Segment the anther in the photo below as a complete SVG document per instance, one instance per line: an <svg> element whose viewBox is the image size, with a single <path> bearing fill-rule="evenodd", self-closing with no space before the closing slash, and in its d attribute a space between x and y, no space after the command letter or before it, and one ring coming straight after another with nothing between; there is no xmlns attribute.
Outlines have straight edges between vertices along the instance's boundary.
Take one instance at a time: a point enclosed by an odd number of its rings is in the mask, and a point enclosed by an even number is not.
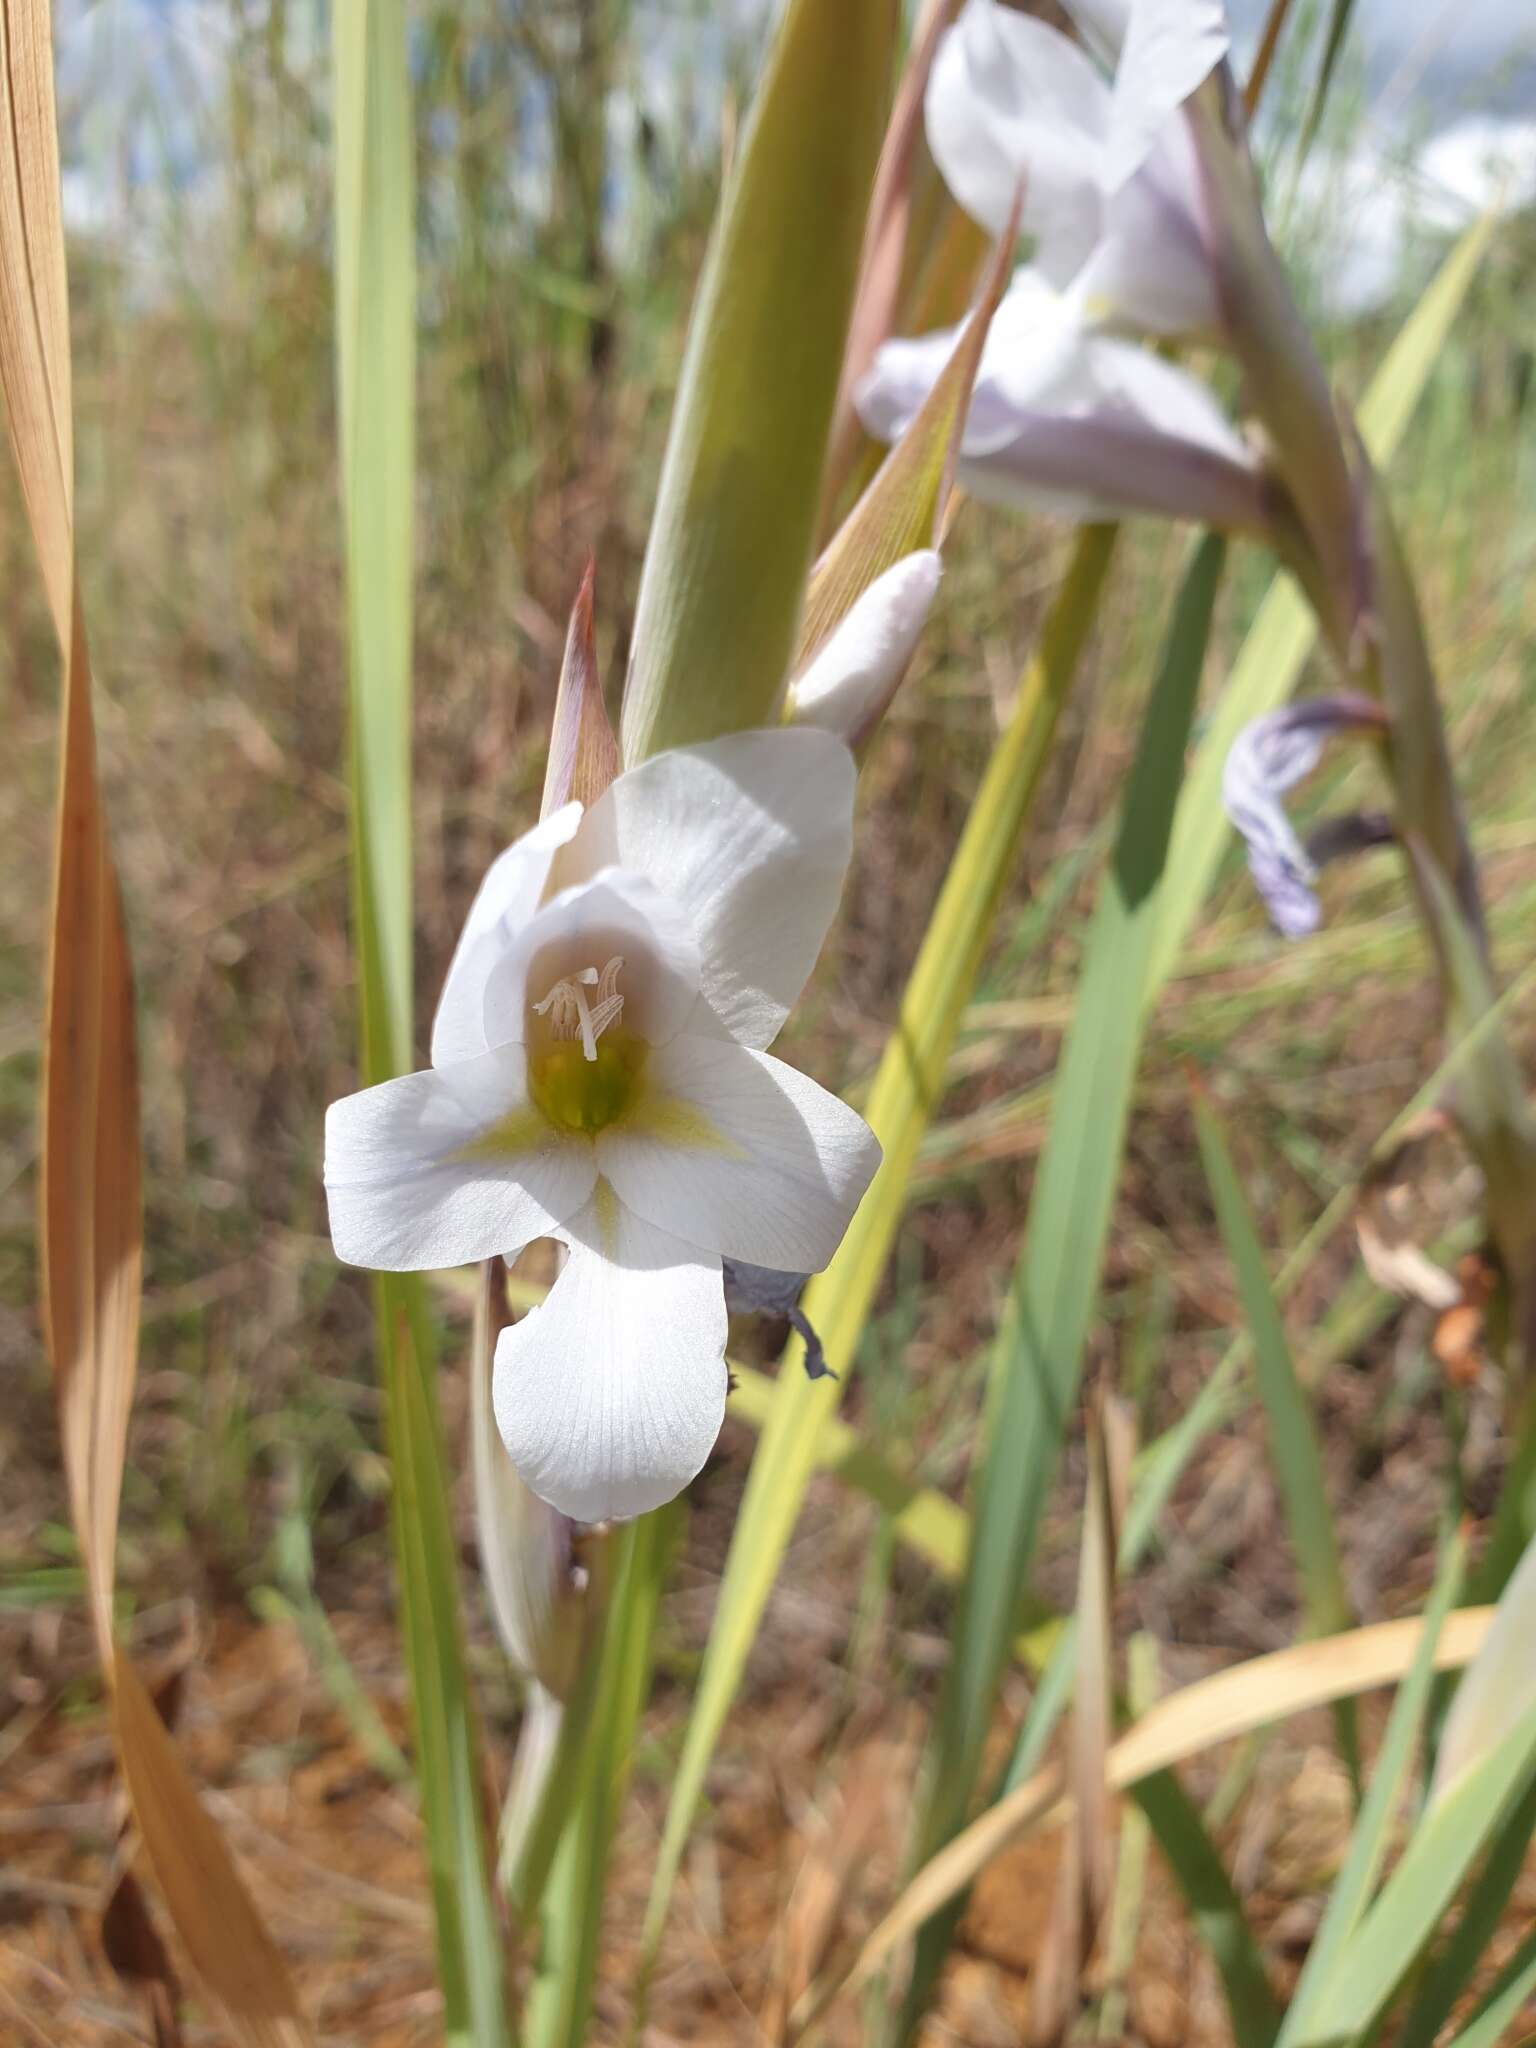
<svg viewBox="0 0 1536 2048"><path fill-rule="evenodd" d="M622 1012L625 998L617 992L617 978L624 964L623 956L613 956L600 972L592 966L578 971L575 975L561 979L533 1009L535 1015L549 1014L552 1033L558 1039L580 1038L585 1059L595 1063L597 1040ZM597 989L596 1002L588 1002L587 989Z"/></svg>

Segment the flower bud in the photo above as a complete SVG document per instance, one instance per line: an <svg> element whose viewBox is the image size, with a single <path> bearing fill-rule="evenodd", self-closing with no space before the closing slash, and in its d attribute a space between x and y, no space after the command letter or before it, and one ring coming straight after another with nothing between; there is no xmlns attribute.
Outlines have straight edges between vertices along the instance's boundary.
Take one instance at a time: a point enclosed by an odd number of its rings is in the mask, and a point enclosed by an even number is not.
<svg viewBox="0 0 1536 2048"><path fill-rule="evenodd" d="M878 723L898 687L937 592L943 567L937 550L915 551L887 570L864 591L790 686L789 715L793 723L815 725L836 733L853 745L860 743Z"/></svg>

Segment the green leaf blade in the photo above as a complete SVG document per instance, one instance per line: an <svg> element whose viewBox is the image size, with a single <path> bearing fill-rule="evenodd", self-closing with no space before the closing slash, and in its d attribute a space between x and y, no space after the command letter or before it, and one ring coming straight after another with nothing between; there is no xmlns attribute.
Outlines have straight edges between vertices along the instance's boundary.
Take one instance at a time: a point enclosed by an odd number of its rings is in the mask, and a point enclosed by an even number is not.
<svg viewBox="0 0 1536 2048"><path fill-rule="evenodd" d="M403 0L358 0L333 12L336 327L349 649L349 761L355 942L358 965L362 1078L371 1085L409 1065L412 1041L411 718L415 321L415 150ZM403 1646L411 1684L416 1770L421 1796L447 2038L453 2048L501 2048L509 2039L499 1927L486 1858L478 1732L464 1661L454 1540L435 1391L435 1346L422 1283L416 1275L380 1275L375 1282L377 1341L393 1487L391 1508Z"/></svg>
<svg viewBox="0 0 1536 2048"><path fill-rule="evenodd" d="M1169 838L1226 545L1218 536L1201 543L1184 581L1125 799L1120 830L1089 930L1072 1024L1059 1065L1052 1121L1038 1170L1023 1245L994 1354L992 1401L977 1497L972 1547L941 1698L915 1855L926 1861L966 1823L1000 1674L1077 1383L1095 1301L1142 1035L1141 994L1158 925ZM900 2026L904 2040L917 2028L960 1909L957 1901L927 1925L919 1941Z"/></svg>
<svg viewBox="0 0 1536 2048"><path fill-rule="evenodd" d="M725 197L695 307L642 576L623 711L622 752L629 766L659 750L774 721L790 665L814 543L824 463L895 59L898 10L894 0L788 0Z"/></svg>

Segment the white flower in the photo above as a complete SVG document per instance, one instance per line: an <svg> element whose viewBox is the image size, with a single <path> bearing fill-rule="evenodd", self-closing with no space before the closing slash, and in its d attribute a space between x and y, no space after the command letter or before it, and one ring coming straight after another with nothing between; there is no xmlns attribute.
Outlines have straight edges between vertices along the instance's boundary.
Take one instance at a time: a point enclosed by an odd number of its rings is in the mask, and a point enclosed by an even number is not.
<svg viewBox="0 0 1536 2048"><path fill-rule="evenodd" d="M1269 513L1260 462L1198 378L1133 344L1083 328L1078 307L1028 270L1017 273L989 328L963 434L957 477L977 498L1083 522L1144 513L1187 518L1228 530L1264 530ZM885 343L855 395L861 416L870 433L892 442L907 428L954 349L956 329Z"/></svg>
<svg viewBox="0 0 1536 2048"><path fill-rule="evenodd" d="M546 1303L500 1336L495 1355L495 1413L513 1463L535 1493L578 1521L639 1514L674 1496L700 1468L721 1425L726 1389L722 1255L782 1269L816 1271L831 1257L879 1159L863 1120L812 1081L765 1053L807 978L835 909L850 851L854 769L846 748L829 733L808 729L748 733L657 756L620 777L588 811L571 803L525 835L493 864L468 915L433 1024L431 1068L342 1099L327 1114L325 1176L335 1250L350 1263L392 1270L438 1268L514 1252L538 1236L559 1238L569 1254Z"/></svg>
<svg viewBox="0 0 1536 2048"><path fill-rule="evenodd" d="M1092 321L1164 334L1217 335L1223 327L1194 138L1178 111L1227 53L1228 39L1222 0L1130 0L1129 8L1099 4L1086 8L1084 26L1100 49L1125 26L1112 82L1081 46L1045 24L988 0L969 0L936 54L925 103L926 128L934 159L959 204L994 235L1003 232L1016 196L1022 191L1021 229L1035 239L1034 264L1045 281L1074 298Z"/></svg>
<svg viewBox="0 0 1536 2048"><path fill-rule="evenodd" d="M790 685L790 715L796 723L818 726L838 734L851 745L859 743L881 717L900 682L937 593L943 566L938 550L925 549L906 556L884 571L860 594L841 621Z"/></svg>
<svg viewBox="0 0 1536 2048"><path fill-rule="evenodd" d="M1227 52L1227 33L1221 0L1079 0L1080 25L1095 50L1118 63L1111 80L1085 48L1046 24L989 0L969 0L937 50L924 108L934 158L960 205L993 233L1004 232L1018 198L1022 230L1034 238L1033 261L1017 271L988 333L961 449L960 479L976 496L1083 521L1143 513L1189 518L1228 530L1265 531L1270 501L1258 460L1199 379L1118 337L1122 333L1220 337L1226 326L1194 134L1180 109ZM954 347L952 331L884 345L855 397L869 432L891 441L909 424Z"/></svg>

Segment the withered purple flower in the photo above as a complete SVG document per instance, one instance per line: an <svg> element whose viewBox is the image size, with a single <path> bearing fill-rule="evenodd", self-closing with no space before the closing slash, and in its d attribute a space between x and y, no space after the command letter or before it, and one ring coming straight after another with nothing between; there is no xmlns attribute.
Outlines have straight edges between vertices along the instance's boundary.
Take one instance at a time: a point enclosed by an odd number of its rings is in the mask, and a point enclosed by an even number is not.
<svg viewBox="0 0 1536 2048"><path fill-rule="evenodd" d="M1277 931L1289 938L1304 936L1317 928L1321 914L1314 887L1320 862L1390 836L1390 824L1376 816L1331 821L1304 846L1283 807L1282 797L1317 766L1328 737L1343 733L1383 734L1386 716L1375 700L1350 693L1295 703L1255 719L1239 735L1229 751L1223 772L1222 799L1229 819L1245 841L1250 872Z"/></svg>

